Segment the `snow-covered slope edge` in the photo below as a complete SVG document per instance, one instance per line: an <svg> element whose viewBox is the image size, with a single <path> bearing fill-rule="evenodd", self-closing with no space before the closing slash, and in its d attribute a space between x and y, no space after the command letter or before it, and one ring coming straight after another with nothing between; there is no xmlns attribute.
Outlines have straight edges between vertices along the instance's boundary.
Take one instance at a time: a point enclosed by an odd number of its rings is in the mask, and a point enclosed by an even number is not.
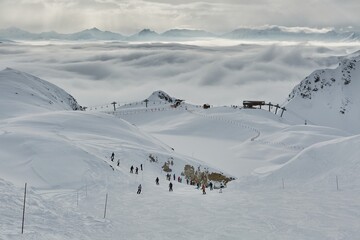
<svg viewBox="0 0 360 240"><path fill-rule="evenodd" d="M327 69L315 71L298 84L289 95L289 97L285 106L288 110L285 117L292 119L300 118L305 119L310 123L338 128L345 130L351 133L360 133L360 125L358 119L360 119L360 95L358 94L360 90L360 55L357 53L344 58L336 69Z"/></svg>
<svg viewBox="0 0 360 240"><path fill-rule="evenodd" d="M358 180L358 173L360 169L360 162L358 157L360 153L360 149L354 146L359 146L360 142L360 135L341 138L315 144L301 152L296 156L278 169L273 171L269 171L268 176L264 177L261 185L281 186L283 180L286 182L286 187L289 188L299 189L305 187L309 190L319 189L336 190L338 187L346 190L360 189L360 183Z"/></svg>
<svg viewBox="0 0 360 240"><path fill-rule="evenodd" d="M81 107L73 97L62 89L46 81L26 73L9 68L6 69L0 72L0 87L1 91L0 98L0 119L10 117L20 116L26 114L32 114L50 111L69 110L81 110Z"/></svg>

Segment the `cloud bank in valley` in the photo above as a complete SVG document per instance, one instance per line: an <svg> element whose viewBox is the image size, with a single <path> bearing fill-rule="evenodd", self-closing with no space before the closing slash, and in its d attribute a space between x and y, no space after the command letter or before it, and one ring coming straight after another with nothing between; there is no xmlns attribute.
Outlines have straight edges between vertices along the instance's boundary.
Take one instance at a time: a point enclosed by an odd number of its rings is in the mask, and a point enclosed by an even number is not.
<svg viewBox="0 0 360 240"><path fill-rule="evenodd" d="M192 103L229 104L235 104L240 105L242 100L249 99L258 99L275 102L282 103L294 86L315 69L333 66L339 61L337 57L356 50L356 47L334 47L312 46L299 44L286 46L270 45L243 44L232 46L200 46L172 43L140 43L136 44L116 43L69 43L65 44L34 45L18 44L0 44L0 51L2 58L0 68L10 67L27 72L54 83L68 91L78 99L80 104L90 106L107 103L114 101L125 102L142 100L156 90L163 90L175 97L182 98Z"/></svg>

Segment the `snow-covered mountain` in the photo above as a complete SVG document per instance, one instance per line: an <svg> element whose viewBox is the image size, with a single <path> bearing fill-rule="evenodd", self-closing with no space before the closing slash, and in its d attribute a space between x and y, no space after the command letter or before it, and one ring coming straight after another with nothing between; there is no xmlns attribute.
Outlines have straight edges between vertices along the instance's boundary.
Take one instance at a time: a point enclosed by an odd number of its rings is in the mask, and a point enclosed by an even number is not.
<svg viewBox="0 0 360 240"><path fill-rule="evenodd" d="M124 39L124 36L118 33L114 33L109 31L102 31L95 27L91 29L87 29L76 33L70 34L63 38L70 40L115 40L120 40Z"/></svg>
<svg viewBox="0 0 360 240"><path fill-rule="evenodd" d="M130 41L144 41L159 40L161 37L161 35L154 31L150 29L144 29L131 36L127 37L127 40Z"/></svg>
<svg viewBox="0 0 360 240"><path fill-rule="evenodd" d="M336 31L332 29L319 31L313 31L299 30L295 28L288 28L277 26L267 26L269 27L257 28L242 28L236 29L232 31L221 36L221 37L231 39L236 39L259 40L265 40L298 41L355 41L359 40L359 33L347 31L341 32Z"/></svg>
<svg viewBox="0 0 360 240"><path fill-rule="evenodd" d="M0 30L0 38L8 39L13 40L30 40L34 41L41 40L69 40L73 41L96 40L123 40L124 36L118 33L114 33L109 31L102 31L97 28L88 29L78 32L67 34L58 33L54 31L38 33L33 33L20 29L13 27L9 28Z"/></svg>
<svg viewBox="0 0 360 240"><path fill-rule="evenodd" d="M68 34L58 33L54 31L38 33L34 33L13 27L5 29L0 29L0 39L19 40L29 40L33 41L44 40L64 40L79 41L103 40L126 41L168 41L187 40L203 38L213 38L241 40L257 40L290 41L360 41L360 33L358 32L348 30L344 31L329 29L315 29L283 27L284 26L264 26L266 27L252 28L239 28L224 34L216 34L202 30L182 29L171 29L162 33L158 33L150 29L146 28L133 35L127 36L118 33L107 31L102 31L95 27L78 32Z"/></svg>
<svg viewBox="0 0 360 240"><path fill-rule="evenodd" d="M213 38L218 36L214 34L203 30L198 30L180 29L171 29L167 31L166 31L160 35L164 36L162 37L178 39L185 38Z"/></svg>
<svg viewBox="0 0 360 240"><path fill-rule="evenodd" d="M150 101L163 101L169 103L173 103L178 100L178 101L181 100L173 97L172 97L168 94L163 91L159 90L154 92L145 100Z"/></svg>
<svg viewBox="0 0 360 240"><path fill-rule="evenodd" d="M336 69L325 69L315 71L303 80L296 86L290 94L285 107L293 113L315 124L334 127L342 129L352 133L360 133L360 125L358 121L360 118L360 96L358 93L360 90L360 54L356 53L349 56L342 58Z"/></svg>
<svg viewBox="0 0 360 240"><path fill-rule="evenodd" d="M41 79L26 73L8 68L0 72L0 86L1 90L0 99L0 118L22 116L20 115L38 113L51 111L72 110L81 110L81 107L73 97L65 91L54 85Z"/></svg>

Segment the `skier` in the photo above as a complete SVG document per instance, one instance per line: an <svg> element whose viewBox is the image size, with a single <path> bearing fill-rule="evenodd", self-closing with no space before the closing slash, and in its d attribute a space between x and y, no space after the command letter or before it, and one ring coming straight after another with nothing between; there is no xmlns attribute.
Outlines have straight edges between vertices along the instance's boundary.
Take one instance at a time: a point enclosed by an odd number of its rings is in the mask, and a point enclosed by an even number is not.
<svg viewBox="0 0 360 240"><path fill-rule="evenodd" d="M143 171L143 165L142 164L140 165L141 171Z"/></svg>
<svg viewBox="0 0 360 240"><path fill-rule="evenodd" d="M204 183L202 186L203 195L204 194L206 194L205 188L206 190L205 185Z"/></svg>
<svg viewBox="0 0 360 240"><path fill-rule="evenodd" d="M132 165L130 168L130 173L134 173L133 172L134 167Z"/></svg>
<svg viewBox="0 0 360 240"><path fill-rule="evenodd" d="M117 164L117 166L120 166L120 159L118 159Z"/></svg>
<svg viewBox="0 0 360 240"><path fill-rule="evenodd" d="M135 170L135 174L138 174L138 167L136 167Z"/></svg>
<svg viewBox="0 0 360 240"><path fill-rule="evenodd" d="M157 176L156 181L156 185L159 185L159 178Z"/></svg>
<svg viewBox="0 0 360 240"><path fill-rule="evenodd" d="M114 152L112 152L111 157L111 161L114 161Z"/></svg>
<svg viewBox="0 0 360 240"><path fill-rule="evenodd" d="M141 183L140 185L139 183L137 194L140 194L142 189Z"/></svg>
<svg viewBox="0 0 360 240"><path fill-rule="evenodd" d="M213 183L211 181L209 184L210 190L213 190Z"/></svg>
<svg viewBox="0 0 360 240"><path fill-rule="evenodd" d="M169 186L169 192L172 192L173 190L173 185L170 181Z"/></svg>
<svg viewBox="0 0 360 240"><path fill-rule="evenodd" d="M220 188L219 193L222 193L222 188L223 190L224 186L222 182L220 184Z"/></svg>
<svg viewBox="0 0 360 240"><path fill-rule="evenodd" d="M173 176L174 182L176 179L175 173L174 172Z"/></svg>

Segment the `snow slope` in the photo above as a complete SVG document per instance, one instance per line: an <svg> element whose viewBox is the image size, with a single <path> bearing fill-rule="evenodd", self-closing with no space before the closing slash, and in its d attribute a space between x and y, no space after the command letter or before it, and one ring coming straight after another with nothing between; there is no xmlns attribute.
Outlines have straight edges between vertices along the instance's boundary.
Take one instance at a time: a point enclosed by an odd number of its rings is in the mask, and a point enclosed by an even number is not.
<svg viewBox="0 0 360 240"><path fill-rule="evenodd" d="M65 91L50 83L33 76L13 69L8 68L0 72L0 86L1 90L0 101L0 119L17 116L25 114L31 114L57 110L80 110L81 107L72 96L65 92Z"/></svg>
<svg viewBox="0 0 360 240"><path fill-rule="evenodd" d="M294 120L300 116L301 122L306 119L312 123L319 125L329 126L342 129L352 133L360 133L360 127L358 120L360 117L360 108L359 110L360 99L358 93L360 89L360 72L359 64L360 58L359 53L343 58L336 69L331 69L317 70L307 77L296 86L290 94L285 107L289 110L287 115L289 119Z"/></svg>
<svg viewBox="0 0 360 240"><path fill-rule="evenodd" d="M35 78L23 73L13 74L13 70L8 70L12 80L5 88L0 87L1 95L12 100L12 105L0 105L1 112L13 112L12 116L0 115L0 240L21 239L166 239L294 239L356 239L360 232L358 225L360 219L358 170L359 166L357 145L360 137L335 128L311 125L297 125L267 110L227 107L212 107L208 109L184 102L174 109L169 99L177 99L161 91L151 93L147 108L144 101L125 105L104 113L96 111L72 111L70 106L65 104L68 95L62 94L57 99L60 103L49 105L42 87ZM193 186L174 181L174 192L168 192L168 184L162 166L169 160L173 160L172 171L177 177L187 164L217 172L222 171L238 177L236 181L230 182L221 195L216 189L203 194ZM24 234L20 234L24 182L28 183L27 203ZM141 163L144 169L137 174L128 173L130 166L139 167ZM21 98L8 94L15 90L23 93ZM143 186L142 194L136 195L138 184ZM160 186L154 184L156 177L160 177ZM54 92L56 88L46 84L50 92ZM112 151L115 155L114 163L109 159ZM29 88L35 91L34 96L27 94ZM335 182L336 175L340 187L338 192ZM29 105L33 111L25 111L25 106ZM158 161L151 161L150 155Z"/></svg>

